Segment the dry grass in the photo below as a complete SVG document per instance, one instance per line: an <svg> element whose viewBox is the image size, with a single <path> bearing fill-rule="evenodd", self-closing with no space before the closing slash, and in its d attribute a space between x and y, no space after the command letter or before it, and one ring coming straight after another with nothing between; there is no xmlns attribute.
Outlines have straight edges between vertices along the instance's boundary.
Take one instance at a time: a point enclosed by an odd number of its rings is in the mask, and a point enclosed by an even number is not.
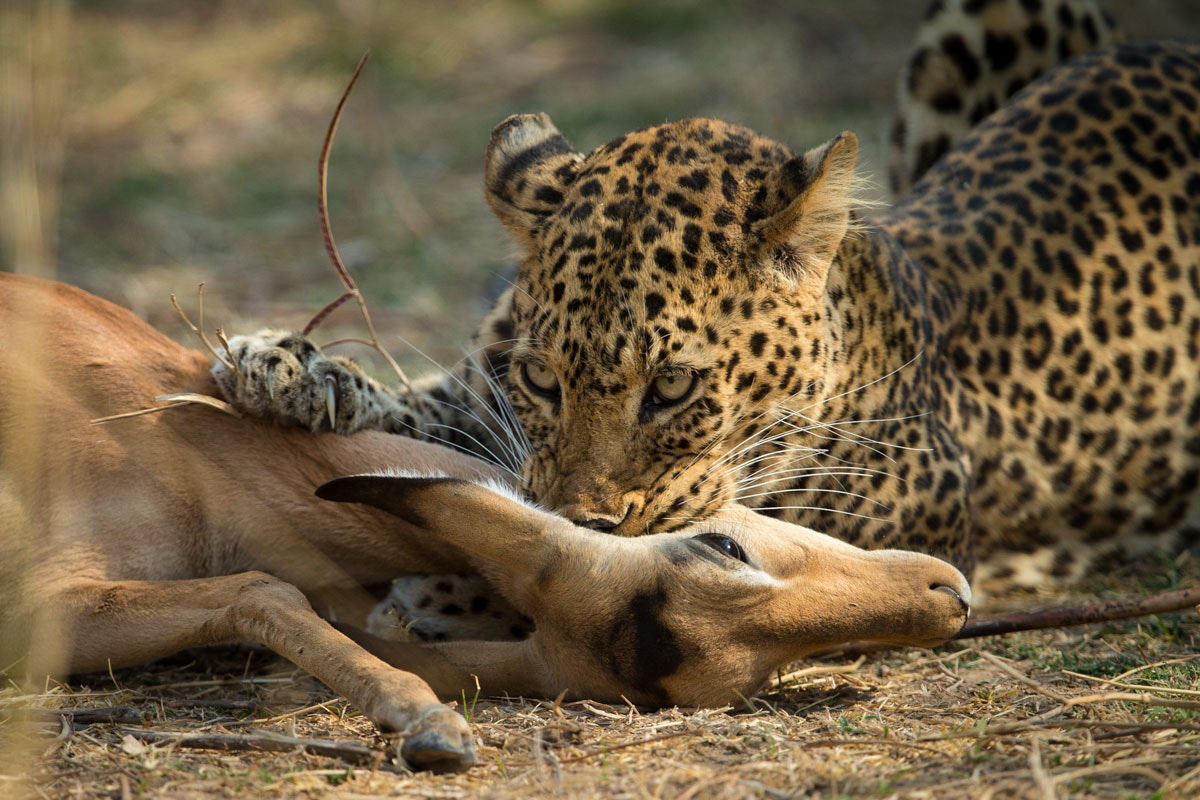
<svg viewBox="0 0 1200 800"><path fill-rule="evenodd" d="M849 126L859 132L866 170L880 176L892 82L925 0L708 3L563 0L546 3L239 3L27 2L0 7L0 109L6 122L0 156L0 268L51 273L122 303L190 344L166 297L208 281L211 319L235 334L267 324L300 325L339 291L322 254L314 207L316 153L333 102L357 56L370 45L373 64L349 105L332 163L330 205L342 249L402 367L423 371L419 358L396 351L397 333L443 360L452 357L511 251L482 201L479 164L490 127L512 112L547 110L577 145L588 148L633 127L687 115L729 117L806 148ZM651 712L596 704L462 698L479 737L481 766L462 776L408 775L297 753L223 753L125 737L121 726L164 732L230 734L258 730L372 746L382 757L387 745L357 713L315 681L260 649L234 648L189 652L142 669L77 677L70 684L0 688L0 795L55 797L213 796L614 797L1193 797L1200 793L1200 713L1156 702L1200 700L1200 619L1184 614L1103 628L1024 634L938 650L877 655L842 674L806 674L735 709ZM1140 34L1196 35L1200 14L1192 0L1143 0L1135 13L1112 4L1128 29ZM133 708L129 722L70 725L30 709ZM1106 595L1140 590L1125 582L1093 588ZM1187 563L1171 568L1196 582L1196 564ZM1097 696L1149 692L1148 700Z"/></svg>
<svg viewBox="0 0 1200 800"><path fill-rule="evenodd" d="M12 686L1 694L7 790L47 797L179 796L320 797L399 796L455 798L569 796L695 798L736 797L1195 797L1200 783L1200 618L1191 612L1109 627L1019 634L930 651L913 650L865 658L862 662L822 662L769 688L739 709L653 711L595 703L462 697L458 703L476 728L480 766L462 775L406 774L386 763L387 743L344 701L270 652L244 647L191 651L143 669L85 676L31 693ZM189 748L171 740L144 742L135 733L143 728L162 733L237 735L260 732L370 746L379 764L353 765L345 760L301 753L229 753ZM134 714L123 721L85 725L26 710L128 707Z"/></svg>

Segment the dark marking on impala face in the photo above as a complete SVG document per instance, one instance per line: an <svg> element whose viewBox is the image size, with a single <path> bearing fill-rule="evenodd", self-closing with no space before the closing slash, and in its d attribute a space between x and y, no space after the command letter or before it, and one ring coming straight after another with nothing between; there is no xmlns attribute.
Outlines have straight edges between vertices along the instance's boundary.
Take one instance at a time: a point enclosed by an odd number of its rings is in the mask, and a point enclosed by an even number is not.
<svg viewBox="0 0 1200 800"><path fill-rule="evenodd" d="M685 660L684 651L674 633L661 619L667 597L665 590L660 587L654 591L636 594L630 601L624 613L618 614L609 634L609 668L624 684L628 685L644 696L663 705L668 701L668 693L662 682L677 671Z"/></svg>

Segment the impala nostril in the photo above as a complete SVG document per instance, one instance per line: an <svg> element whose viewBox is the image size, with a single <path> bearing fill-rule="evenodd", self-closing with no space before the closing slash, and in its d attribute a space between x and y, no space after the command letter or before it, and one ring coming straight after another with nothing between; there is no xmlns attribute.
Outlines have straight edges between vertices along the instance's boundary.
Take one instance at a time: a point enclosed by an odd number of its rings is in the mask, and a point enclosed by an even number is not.
<svg viewBox="0 0 1200 800"><path fill-rule="evenodd" d="M947 584L935 583L930 583L929 590L945 592L954 598L969 615L970 608L969 604L960 593L958 589Z"/></svg>

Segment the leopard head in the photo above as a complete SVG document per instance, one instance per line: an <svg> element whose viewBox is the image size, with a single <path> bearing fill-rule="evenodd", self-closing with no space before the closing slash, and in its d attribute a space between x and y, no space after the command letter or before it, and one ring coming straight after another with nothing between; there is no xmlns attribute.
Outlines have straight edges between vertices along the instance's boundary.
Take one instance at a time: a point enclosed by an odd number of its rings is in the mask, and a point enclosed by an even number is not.
<svg viewBox="0 0 1200 800"><path fill-rule="evenodd" d="M849 131L800 156L749 130L714 120L690 119L636 131L584 155L574 150L546 115L512 116L495 129L486 155L485 186L488 202L521 247L520 271L512 295L508 395L534 449L521 474L529 495L580 524L628 536L673 530L730 502L746 462L762 449L746 446L791 402L805 407L825 394L838 359L839 322L827 299L827 279L840 245L853 223L851 192L858 141Z"/></svg>

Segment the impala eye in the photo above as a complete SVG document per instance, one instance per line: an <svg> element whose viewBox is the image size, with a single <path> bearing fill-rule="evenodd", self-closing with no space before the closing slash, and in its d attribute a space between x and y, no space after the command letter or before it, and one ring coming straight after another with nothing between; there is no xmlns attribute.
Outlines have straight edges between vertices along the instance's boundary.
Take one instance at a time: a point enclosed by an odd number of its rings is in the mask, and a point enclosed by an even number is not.
<svg viewBox="0 0 1200 800"><path fill-rule="evenodd" d="M748 564L749 562L743 550L739 544L731 538L722 535L709 533L697 536L694 538L726 556Z"/></svg>
<svg viewBox="0 0 1200 800"><path fill-rule="evenodd" d="M554 372L544 365L526 362L522 366L522 374L525 381L532 390L541 395L553 399L557 399L560 392L559 382Z"/></svg>
<svg viewBox="0 0 1200 800"><path fill-rule="evenodd" d="M695 381L694 375L676 373L660 375L653 381L652 388L653 400L659 405L669 405L679 402L689 394Z"/></svg>

